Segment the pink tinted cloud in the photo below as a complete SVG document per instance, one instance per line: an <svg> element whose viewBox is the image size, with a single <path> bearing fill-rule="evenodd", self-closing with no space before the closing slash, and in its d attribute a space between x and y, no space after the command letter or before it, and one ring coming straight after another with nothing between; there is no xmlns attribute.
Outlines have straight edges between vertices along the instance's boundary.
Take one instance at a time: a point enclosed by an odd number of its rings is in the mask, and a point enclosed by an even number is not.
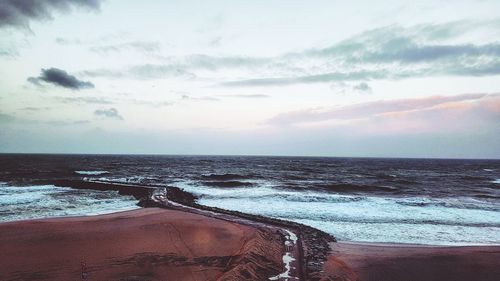
<svg viewBox="0 0 500 281"><path fill-rule="evenodd" d="M315 108L281 114L276 116L269 120L269 124L276 126L313 126L318 128L318 124L326 129L339 124L339 120L344 121L339 125L353 133L374 134L441 132L464 131L481 129L485 130L499 128L500 120L500 93L490 94L479 93L475 94L465 94L453 96L436 96L414 99L385 100L358 104L335 108Z"/></svg>

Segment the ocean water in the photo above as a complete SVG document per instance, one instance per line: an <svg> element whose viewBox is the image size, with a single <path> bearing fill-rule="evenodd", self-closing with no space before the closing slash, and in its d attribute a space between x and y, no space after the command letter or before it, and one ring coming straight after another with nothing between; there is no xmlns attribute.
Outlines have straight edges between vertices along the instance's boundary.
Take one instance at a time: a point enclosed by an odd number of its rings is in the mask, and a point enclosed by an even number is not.
<svg viewBox="0 0 500 281"><path fill-rule="evenodd" d="M30 219L54 217L104 214L113 212L137 209L136 205L137 201L131 196L119 196L117 191L107 191L101 192L90 190L77 190L65 187L56 187L51 185L11 186L4 183L0 183L0 222Z"/></svg>
<svg viewBox="0 0 500 281"><path fill-rule="evenodd" d="M0 212L10 212L5 220L30 218L35 215L45 217L77 214L83 210L88 214L130 208L135 201L112 192L84 191L52 187L49 182L60 179L81 179L160 186L177 186L196 195L200 204L290 220L313 226L330 233L342 241L387 242L437 245L467 245L500 244L500 160L383 159L341 158L273 157L206 156L124 156L68 155L0 155L0 181L5 183L0 188Z"/></svg>

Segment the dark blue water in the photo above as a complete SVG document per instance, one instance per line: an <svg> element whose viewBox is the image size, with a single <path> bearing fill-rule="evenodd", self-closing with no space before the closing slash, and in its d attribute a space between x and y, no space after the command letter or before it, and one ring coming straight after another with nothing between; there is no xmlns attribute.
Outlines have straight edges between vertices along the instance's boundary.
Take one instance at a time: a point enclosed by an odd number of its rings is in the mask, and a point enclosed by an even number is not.
<svg viewBox="0 0 500 281"><path fill-rule="evenodd" d="M0 181L6 186L33 186L42 181L73 178L82 178L113 182L124 182L148 185L171 185L180 187L199 196L199 202L203 204L296 221L322 229L335 235L341 240L435 244L500 244L500 160L385 159L339 158L208 156L112 156L70 155L0 155Z"/></svg>

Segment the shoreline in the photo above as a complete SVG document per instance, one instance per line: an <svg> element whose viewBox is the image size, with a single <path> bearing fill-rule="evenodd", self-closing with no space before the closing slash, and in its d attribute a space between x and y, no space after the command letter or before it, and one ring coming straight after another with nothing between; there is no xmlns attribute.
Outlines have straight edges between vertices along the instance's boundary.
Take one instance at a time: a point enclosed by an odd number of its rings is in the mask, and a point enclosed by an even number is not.
<svg viewBox="0 0 500 281"><path fill-rule="evenodd" d="M500 273L500 253L500 245L429 245L394 243L382 243L347 241L337 241L333 236L311 227L288 221L210 207L197 204L195 196L176 187L144 186L80 180L66 180L46 183L55 185L79 189L116 190L121 194L134 196L138 201L139 209L120 211L106 214L38 219L32 219L0 223L0 234L4 234L4 229L15 228L23 225L44 224L69 224L104 220L137 212L149 212L160 209L166 212L179 212L201 217L201 221L217 221L217 225L239 226L260 231L273 238L274 270L268 280L361 280L400 280L411 277L403 280L493 280ZM251 272L252 278L244 278L236 273L229 280L262 280L263 272L270 273L264 266L254 268ZM213 271L227 272L233 269L226 266L222 269L206 269ZM459 275L455 274L452 269L458 266L462 268ZM283 261L276 266L276 256L280 256ZM183 223L173 219L170 224ZM5 244L4 238L0 235L0 243ZM292 234L297 236L295 240L291 239ZM4 276L0 270L0 280ZM267 253L260 251L262 257ZM34 235L29 239L38 239ZM217 241L212 241L215 245L219 245ZM247 249L250 253L256 249ZM135 221L133 216L128 221ZM121 222L126 226L129 222ZM137 279L120 279L124 280L139 280ZM257 276L261 279L251 279ZM477 260L483 262L478 265ZM10 280L24 280L15 278ZM145 280L159 280L154 278ZM237 267L241 265L231 264Z"/></svg>

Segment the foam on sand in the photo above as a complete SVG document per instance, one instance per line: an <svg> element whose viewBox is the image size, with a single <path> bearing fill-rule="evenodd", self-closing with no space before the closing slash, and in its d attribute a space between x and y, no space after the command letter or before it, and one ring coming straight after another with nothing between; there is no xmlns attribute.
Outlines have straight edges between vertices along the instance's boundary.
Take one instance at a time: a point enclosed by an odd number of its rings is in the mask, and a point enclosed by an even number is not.
<svg viewBox="0 0 500 281"><path fill-rule="evenodd" d="M282 258L285 269L285 271L273 277L270 277L269 280L299 280L299 278L292 276L291 275L291 270L293 269L292 264L292 262L296 260L293 256L293 253L288 249L293 249L296 245L298 237L292 232L286 229L282 229L285 231L285 241L284 243L287 250L283 256Z"/></svg>

